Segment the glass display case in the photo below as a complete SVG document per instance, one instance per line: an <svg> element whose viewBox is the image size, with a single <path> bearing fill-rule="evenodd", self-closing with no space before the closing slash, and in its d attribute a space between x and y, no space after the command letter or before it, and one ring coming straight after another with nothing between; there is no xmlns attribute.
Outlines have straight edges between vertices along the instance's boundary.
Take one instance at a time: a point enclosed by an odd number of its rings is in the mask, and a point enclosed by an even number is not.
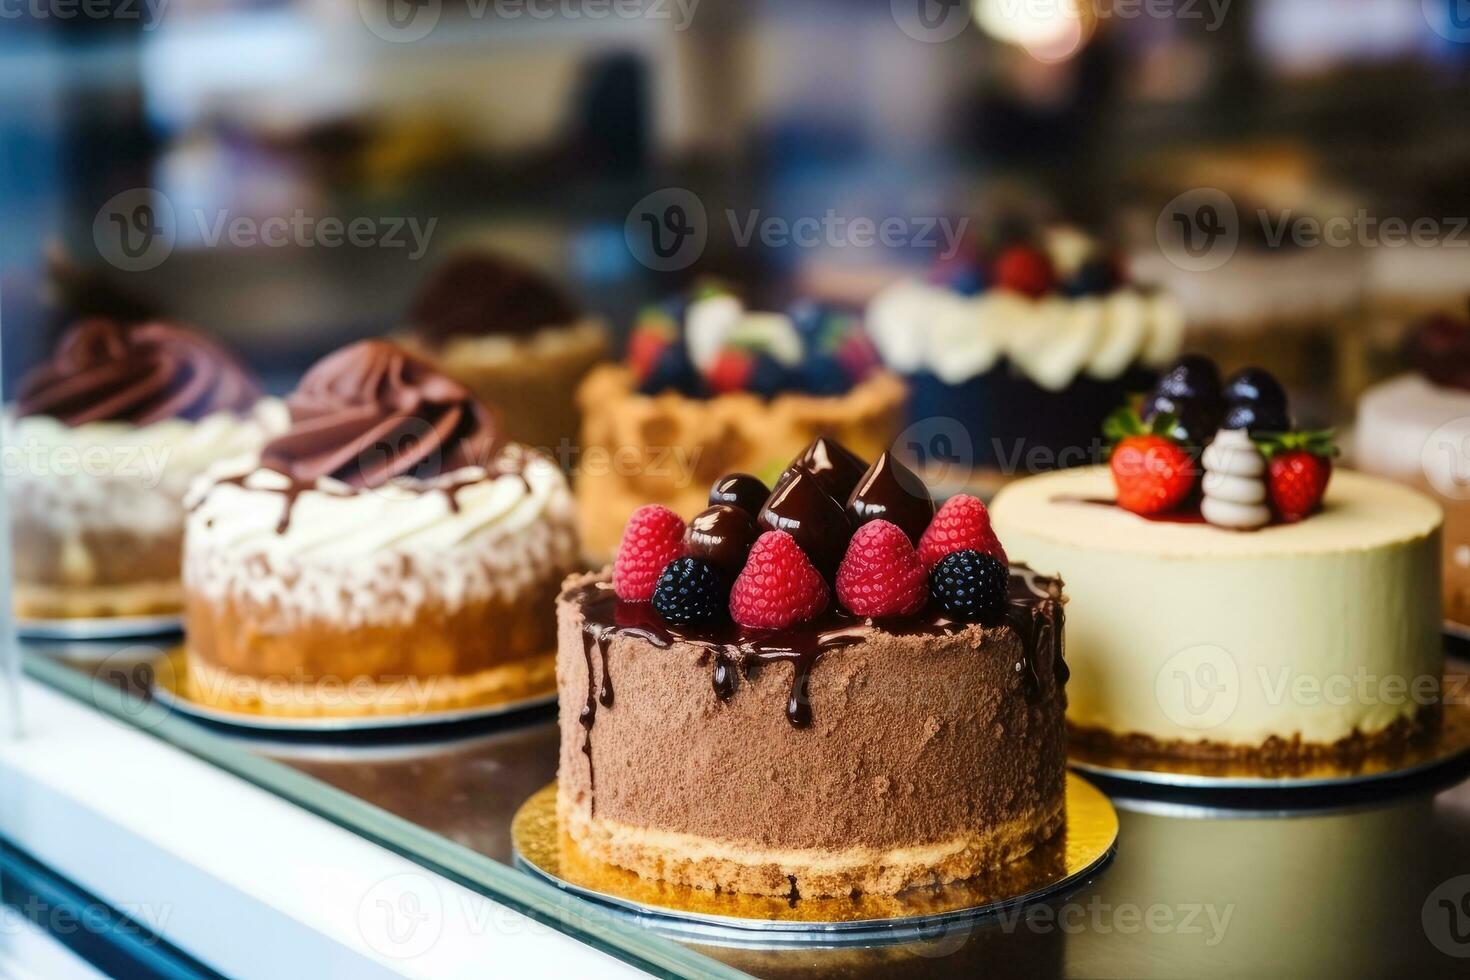
<svg viewBox="0 0 1470 980"><path fill-rule="evenodd" d="M14 760L64 733L28 724L28 690L117 723L444 881L627 966L659 976L1460 976L1470 949L1470 757L1333 785L1173 786L1089 773L1118 814L1117 850L1042 900L850 938L670 929L658 916L580 897L517 864L512 822L563 765L554 666L544 660L519 694L480 704L462 690L505 682L479 648L557 642L553 604L564 576L608 563L628 512L658 492L648 457L702 409L610 415L594 440L587 416L625 396L659 403L754 395L742 418L694 448L675 511L736 468L782 487L786 415L758 415L781 395L838 400L883 374L906 385L871 427L834 413L809 433L895 446L935 498L983 497L1057 461L1021 454L982 464L980 445L1019 425L1018 446L1101 437L1102 416L1153 386L1163 364L1130 353L1110 377L1101 335L1051 357L1018 340L1031 321L951 331L905 361L929 314L884 336L871 311L896 287L950 290L966 304L1025 287L1029 269L995 257L1064 230L1031 299L1051 310L1180 299L1179 345L1214 356L1227 373L1264 362L1289 390L1296 424L1351 434L1365 394L1419 372L1446 389L1470 388L1463 223L1470 40L1451 4L1253 0L1221 5L1095 3L681 2L106 2L79 16L42 0L0 35L0 189L8 224L0 243L0 379L7 406L0 506L0 591L11 607L0 644L0 788L0 882L9 845L19 875L44 871L22 837L51 806ZM1449 679L1466 674L1465 406L1431 426L1408 455L1381 449L1399 437L1359 424L1356 463L1415 486L1445 510L1443 569L1353 582L1409 606L1427 590ZM464 682L446 702L387 721L382 710L231 713L184 682L255 683L250 650L334 669L378 658ZM512 555L543 580L463 622L432 590L472 593L480 566L411 574L487 527L522 530L547 515L545 534ZM743 329L717 370L667 351L709 290L738 299ZM511 426L547 469L490 467L466 485L427 469L498 426ZM480 301L567 334L538 348L463 343ZM345 928L385 972L424 969L412 934L371 934L358 922ZM191 425L151 458L145 440L71 440L86 424ZM224 569L202 550L179 588L184 535L219 548L270 537L258 560ZM381 418L333 416L330 396L359 381L393 387ZM338 480L370 505L337 513L297 483ZM148 969L235 972L181 945ZM436 510L399 499L374 467L425 483ZM322 553L341 559L342 581L278 572ZM279 627L325 607L353 626L338 633ZM982 398L963 362L1009 357ZM310 438L325 428L360 447L340 460ZM460 255L508 255L510 268L455 270ZM1149 526L1196 531L1210 522L1191 512ZM387 368L368 356L391 344L413 352ZM1389 221L1434 233L1388 244ZM248 582L236 593L199 586L213 574ZM1445 708L1465 712L1463 684L1445 684ZM585 640L587 699L593 713L594 645ZM282 667L287 701L302 696L299 676ZM1410 646L1414 623L1377 624ZM260 493L281 495L281 512L257 513ZM621 449L640 454L633 473L615 472ZM1084 238L1087 262L1055 259ZM368 360L328 370L344 348ZM91 605L62 594L85 578ZM1167 319L1140 312L1139 338ZM599 371L634 381L589 388ZM420 354L444 376L413 376ZM59 764L88 764L82 744Z"/></svg>

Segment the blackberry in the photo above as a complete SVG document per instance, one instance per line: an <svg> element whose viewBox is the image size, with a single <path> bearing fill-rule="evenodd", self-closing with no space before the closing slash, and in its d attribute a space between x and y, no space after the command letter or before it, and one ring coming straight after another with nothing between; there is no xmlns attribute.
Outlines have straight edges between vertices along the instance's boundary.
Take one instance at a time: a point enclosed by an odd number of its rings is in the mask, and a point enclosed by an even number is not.
<svg viewBox="0 0 1470 980"><path fill-rule="evenodd" d="M728 589L718 572L708 563L689 557L682 557L670 562L659 576L652 598L652 606L668 624L683 626L703 625L720 621L727 613Z"/></svg>
<svg viewBox="0 0 1470 980"><path fill-rule="evenodd" d="M966 549L949 554L936 564L929 576L930 593L949 617L972 622L994 618L1004 610L1008 599L1009 571L1007 564L991 555L974 550Z"/></svg>

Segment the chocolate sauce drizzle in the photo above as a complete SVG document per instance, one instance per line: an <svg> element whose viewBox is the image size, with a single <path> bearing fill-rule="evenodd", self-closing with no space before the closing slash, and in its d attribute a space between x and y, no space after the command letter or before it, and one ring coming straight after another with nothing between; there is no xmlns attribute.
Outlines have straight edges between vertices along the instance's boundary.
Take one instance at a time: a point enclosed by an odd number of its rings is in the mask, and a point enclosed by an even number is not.
<svg viewBox="0 0 1470 980"><path fill-rule="evenodd" d="M360 488L313 481L303 481L275 470L270 471L286 479L286 486L251 486L248 481L255 471L220 478L215 484L281 494L286 501L275 529L276 535L284 535L289 529L295 505L300 496L308 491L344 498L366 491ZM525 457L502 454L480 473L437 482L425 488L425 492L438 492L444 494L451 512L456 514L460 513L459 491L467 487L504 476L517 476L528 494L532 490L524 472L526 461ZM193 505L196 509L202 502L202 498Z"/></svg>
<svg viewBox="0 0 1470 980"><path fill-rule="evenodd" d="M897 635L951 636L973 625L948 618L932 607L910 620L878 623L834 607L809 623L782 630L750 629L731 623L693 633L665 624L647 603L622 603L607 583L589 583L574 597L584 614L584 641L589 683L588 699L581 718L587 733L583 748L590 758L590 732L597 711L592 694L592 645L596 645L602 653L602 706L611 707L612 689L607 666L607 646L611 636L633 636L663 650L680 641L704 648L704 662L712 667L711 685L718 699L728 704L734 697L740 673L748 680L767 664L789 662L794 670L785 711L791 726L802 730L812 724L810 680L817 663L825 653L858 643L881 630ZM1025 676L1024 687L1029 699L1040 697L1041 687L1035 671L1036 652L1050 648L1060 686L1068 677L1063 659L1061 583L1022 566L1013 568L1008 606L991 626L1009 624L1022 639L1023 659L1015 668Z"/></svg>

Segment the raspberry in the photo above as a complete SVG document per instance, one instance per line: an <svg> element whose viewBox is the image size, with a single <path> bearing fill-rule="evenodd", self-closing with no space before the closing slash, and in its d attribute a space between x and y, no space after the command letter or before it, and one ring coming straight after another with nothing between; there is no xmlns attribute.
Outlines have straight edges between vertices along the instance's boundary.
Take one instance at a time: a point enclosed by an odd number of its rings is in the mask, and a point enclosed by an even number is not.
<svg viewBox="0 0 1470 980"><path fill-rule="evenodd" d="M1004 610L1008 599L1009 573L1007 565L994 556L971 550L960 550L944 557L930 573L930 588L934 597L942 606L946 614L959 620L972 622L994 618Z"/></svg>
<svg viewBox="0 0 1470 980"><path fill-rule="evenodd" d="M646 505L635 510L625 527L615 561L613 581L616 594L624 601L641 602L651 599L660 574L669 563L683 554L684 521L669 509L656 505Z"/></svg>
<svg viewBox="0 0 1470 980"><path fill-rule="evenodd" d="M680 557L669 563L660 575L652 597L653 607L666 622L672 625L702 625L717 622L725 617L727 597L724 581L714 568L702 561L689 557Z"/></svg>
<svg viewBox="0 0 1470 980"><path fill-rule="evenodd" d="M733 585L730 600L730 615L740 625L753 628L781 628L815 617L825 609L829 600L829 593L825 582L791 535L783 531L767 531L757 539L750 552L745 566Z"/></svg>
<svg viewBox="0 0 1470 980"><path fill-rule="evenodd" d="M919 541L918 554L925 568L930 569L945 556L957 551L967 549L989 554L1008 564L1006 552L992 529L990 516L984 503L973 496L962 494L951 498L941 507Z"/></svg>
<svg viewBox="0 0 1470 980"><path fill-rule="evenodd" d="M1034 248L1023 245L1016 245L1008 248L997 257L992 273L998 286L1038 299L1050 291L1055 281L1055 274L1050 260L1046 254Z"/></svg>
<svg viewBox="0 0 1470 980"><path fill-rule="evenodd" d="M842 604L855 615L876 618L908 615L918 611L927 599L927 572L905 533L893 523L881 519L864 524L854 535L837 572L835 589Z"/></svg>

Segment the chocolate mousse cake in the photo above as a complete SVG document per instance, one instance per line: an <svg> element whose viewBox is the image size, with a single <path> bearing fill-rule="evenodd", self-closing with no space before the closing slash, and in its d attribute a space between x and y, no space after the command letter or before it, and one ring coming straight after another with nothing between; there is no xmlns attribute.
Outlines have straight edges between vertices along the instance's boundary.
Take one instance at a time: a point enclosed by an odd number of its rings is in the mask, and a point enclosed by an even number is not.
<svg viewBox="0 0 1470 980"><path fill-rule="evenodd" d="M688 522L657 504L633 512L611 570L568 578L557 602L561 744L557 801L560 824L576 853L656 879L704 889L787 896L894 894L912 887L965 880L1023 856L1056 833L1063 823L1065 668L1061 582L1009 565L978 499L954 498L937 512L921 482L885 452L870 467L830 440L820 439L787 468L772 492L753 476L735 473L716 482L708 508Z"/></svg>
<svg viewBox="0 0 1470 980"><path fill-rule="evenodd" d="M1275 765L1319 758L1356 757L1432 733L1438 720L1443 654L1440 632L1439 544L1442 514L1433 501L1408 488L1363 474L1335 471L1329 434L1295 431L1287 396L1271 374L1244 369L1223 383L1212 361L1190 356L1169 370L1140 413L1122 411L1109 426L1115 440L1110 464L1029 478L1004 488L994 502L995 525L1015 558L1065 577L1076 593L1068 612L1070 662L1075 671L1068 708L1073 742L1121 755L1250 760Z"/></svg>
<svg viewBox="0 0 1470 980"><path fill-rule="evenodd" d="M160 321L124 326L106 318L80 321L64 333L51 356L22 377L14 406L6 414L2 441L19 465L7 469L6 484L14 547L14 606L17 616L37 619L171 614L181 611L180 560L185 519L183 501L191 481L216 461L258 450L263 440L285 426L285 408L261 394L239 363L222 347L194 330Z"/></svg>
<svg viewBox="0 0 1470 980"><path fill-rule="evenodd" d="M191 493L185 560L187 673L193 698L222 707L284 715L340 715L414 712L506 701L546 692L552 687L554 634L549 608L578 555L570 494L564 476L552 460L500 437L489 411L463 386L388 341L364 341L340 350L314 365L288 400L292 427L263 448L258 464L216 470Z"/></svg>
<svg viewBox="0 0 1470 980"><path fill-rule="evenodd" d="M429 276L408 313L407 331L397 340L467 386L484 403L496 406L506 438L554 453L567 451L577 438L581 419L572 394L584 376L607 355L607 333L600 322L581 313L561 289L535 270L505 256L481 251L464 251L452 256Z"/></svg>

